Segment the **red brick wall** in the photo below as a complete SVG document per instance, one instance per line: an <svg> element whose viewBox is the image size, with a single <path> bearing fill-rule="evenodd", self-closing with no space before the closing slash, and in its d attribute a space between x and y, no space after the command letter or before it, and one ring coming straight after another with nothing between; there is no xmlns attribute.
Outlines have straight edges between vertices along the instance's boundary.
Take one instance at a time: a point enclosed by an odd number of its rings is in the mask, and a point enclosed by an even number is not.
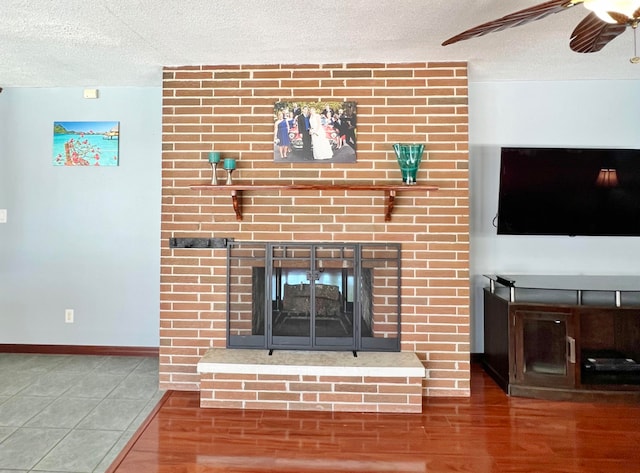
<svg viewBox="0 0 640 473"><path fill-rule="evenodd" d="M335 411L416 413L422 413L422 398L419 378L381 376L377 377L347 376L283 375L207 373L202 375L200 388L201 398L200 407L247 409Z"/></svg>
<svg viewBox="0 0 640 473"><path fill-rule="evenodd" d="M165 69L163 85L163 160L160 348L162 388L169 389L198 389L197 362L210 346L225 347L225 302L226 250L169 249L170 237L230 237L243 241L387 241L402 242L402 350L416 352L428 371L422 391L426 396L469 395L469 273L468 96L466 63L410 63L406 64L255 65L179 67ZM357 102L358 122L357 163L337 164L274 163L273 158L273 103L292 100L305 101L330 99ZM385 223L382 191L244 191L242 221L236 221L229 196L193 190L189 186L209 183L211 172L205 153L214 149L239 161L235 181L266 183L399 183L400 174L391 145L397 142L418 142L427 145L417 182L439 186L439 191L398 193L391 221Z"/></svg>

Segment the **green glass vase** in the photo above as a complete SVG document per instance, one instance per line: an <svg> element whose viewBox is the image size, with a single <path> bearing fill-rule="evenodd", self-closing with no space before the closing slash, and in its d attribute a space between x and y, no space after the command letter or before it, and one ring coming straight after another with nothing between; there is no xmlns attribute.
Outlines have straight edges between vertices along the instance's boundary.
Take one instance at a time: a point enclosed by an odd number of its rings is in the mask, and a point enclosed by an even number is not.
<svg viewBox="0 0 640 473"><path fill-rule="evenodd" d="M417 173L422 157L424 149L424 144L405 144L400 143L392 145L393 146L402 175L402 182L407 185L412 185L416 184Z"/></svg>

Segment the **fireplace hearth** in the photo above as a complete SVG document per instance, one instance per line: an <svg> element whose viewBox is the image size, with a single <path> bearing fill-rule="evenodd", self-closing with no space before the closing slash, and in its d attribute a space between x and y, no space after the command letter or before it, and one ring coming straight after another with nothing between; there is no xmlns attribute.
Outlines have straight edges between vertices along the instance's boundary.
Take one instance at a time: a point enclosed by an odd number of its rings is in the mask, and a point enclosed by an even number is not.
<svg viewBox="0 0 640 473"><path fill-rule="evenodd" d="M230 240L228 244L227 273L227 347L299 350L391 351L400 351L400 245L395 243L283 243L241 242Z"/></svg>

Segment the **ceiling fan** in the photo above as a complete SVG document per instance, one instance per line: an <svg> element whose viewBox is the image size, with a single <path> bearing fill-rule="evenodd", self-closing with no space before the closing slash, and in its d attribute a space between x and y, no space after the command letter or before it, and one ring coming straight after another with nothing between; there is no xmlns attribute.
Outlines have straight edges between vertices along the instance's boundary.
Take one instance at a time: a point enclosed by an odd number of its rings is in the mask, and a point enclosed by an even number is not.
<svg viewBox="0 0 640 473"><path fill-rule="evenodd" d="M571 34L570 47L573 51L581 53L589 53L598 52L611 41L625 31L627 27L633 28L635 34L640 18L640 0L552 0L521 10L489 22L476 26L450 38L443 42L443 46L535 21L556 13L564 11L579 4L591 11L577 26ZM630 62L639 63L640 59L635 53Z"/></svg>

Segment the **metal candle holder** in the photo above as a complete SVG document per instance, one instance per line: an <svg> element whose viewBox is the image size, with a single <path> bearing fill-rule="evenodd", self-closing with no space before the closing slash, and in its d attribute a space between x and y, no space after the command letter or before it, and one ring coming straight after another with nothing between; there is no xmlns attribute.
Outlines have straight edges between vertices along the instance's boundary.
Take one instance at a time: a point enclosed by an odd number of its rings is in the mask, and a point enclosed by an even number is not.
<svg viewBox="0 0 640 473"><path fill-rule="evenodd" d="M234 170L235 169L226 169L227 173L226 185L231 185L233 184L232 179L232 174Z"/></svg>
<svg viewBox="0 0 640 473"><path fill-rule="evenodd" d="M217 174L217 169L218 163L216 162L211 162L210 165L211 163L212 172L211 185L218 185Z"/></svg>

